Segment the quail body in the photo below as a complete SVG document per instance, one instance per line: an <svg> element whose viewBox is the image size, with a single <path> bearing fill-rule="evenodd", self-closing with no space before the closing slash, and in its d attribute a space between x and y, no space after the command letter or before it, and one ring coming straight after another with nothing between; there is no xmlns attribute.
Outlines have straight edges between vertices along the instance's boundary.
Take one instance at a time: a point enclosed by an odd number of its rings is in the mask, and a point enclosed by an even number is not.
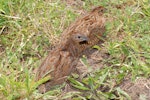
<svg viewBox="0 0 150 100"><path fill-rule="evenodd" d="M95 8L92 11L83 16L79 18L66 29L61 35L60 41L57 47L51 51L50 51L48 55L42 63L38 68L38 70L36 74L36 81L37 81L47 76L52 78L46 82L42 84L38 87L40 93L44 93L51 89L51 87L55 86L56 85L62 84L73 71L74 71L78 61L80 57L85 50L98 43L99 40L100 42L100 39L105 31L105 19L103 16L104 7L100 6Z"/></svg>

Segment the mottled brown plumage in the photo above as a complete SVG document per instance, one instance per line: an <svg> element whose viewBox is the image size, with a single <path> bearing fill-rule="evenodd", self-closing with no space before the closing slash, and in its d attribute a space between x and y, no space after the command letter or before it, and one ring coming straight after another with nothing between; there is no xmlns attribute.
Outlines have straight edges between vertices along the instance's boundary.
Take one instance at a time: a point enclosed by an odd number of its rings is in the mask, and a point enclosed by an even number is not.
<svg viewBox="0 0 150 100"><path fill-rule="evenodd" d="M36 79L37 81L47 76L52 77L52 79L51 79L44 84L40 85L39 87L39 91L42 93L44 93L48 91L52 86L57 85L63 83L66 79L68 75L72 72L77 64L78 59L79 59L80 54L79 45L80 47L79 42L87 42L88 40L88 38L81 34L75 34L70 37L70 38L63 42L65 44L59 46L51 51L47 57L38 69ZM78 38L79 37L81 38Z"/></svg>
<svg viewBox="0 0 150 100"><path fill-rule="evenodd" d="M68 38L73 34L78 34L76 33L82 34L88 37L89 39L88 43L86 44L80 45L80 50L83 51L88 48L96 44L97 44L100 39L99 37L102 37L105 30L105 19L103 15L103 13L105 10L106 9L101 6L94 8L92 11L86 14L81 17L80 17L65 30L61 35L62 39L61 37L61 43L63 43L63 41L67 38Z"/></svg>
<svg viewBox="0 0 150 100"><path fill-rule="evenodd" d="M106 19L102 16L104 8L100 6L94 9L89 13L78 19L72 24L62 33L60 42L58 46L50 52L46 59L45 59L41 65L38 69L36 76L36 81L41 80L39 79L49 76L53 78L38 87L39 91L42 93L47 92L52 86L63 83L70 74L75 68L79 59L79 58L84 50L96 44L100 39L97 37L101 37L103 34L105 30L104 26L105 20Z"/></svg>

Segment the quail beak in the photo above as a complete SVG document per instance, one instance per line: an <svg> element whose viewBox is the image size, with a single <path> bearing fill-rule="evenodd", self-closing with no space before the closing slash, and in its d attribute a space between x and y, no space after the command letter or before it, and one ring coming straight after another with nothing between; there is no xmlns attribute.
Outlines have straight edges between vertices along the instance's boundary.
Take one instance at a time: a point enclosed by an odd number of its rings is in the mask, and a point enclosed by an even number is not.
<svg viewBox="0 0 150 100"><path fill-rule="evenodd" d="M78 43L81 44L87 44L89 40L89 38L85 37L82 36L81 39L82 40Z"/></svg>

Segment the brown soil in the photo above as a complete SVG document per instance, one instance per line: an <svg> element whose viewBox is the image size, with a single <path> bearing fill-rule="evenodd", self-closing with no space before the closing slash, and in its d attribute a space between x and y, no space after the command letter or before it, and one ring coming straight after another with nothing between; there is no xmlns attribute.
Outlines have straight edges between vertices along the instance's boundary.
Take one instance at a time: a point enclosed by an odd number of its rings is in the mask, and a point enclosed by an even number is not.
<svg viewBox="0 0 150 100"><path fill-rule="evenodd" d="M122 84L120 84L120 88L128 93L128 94L132 99L133 100L150 100L150 79L142 78L137 79L135 82L132 82L129 78L128 80L124 80Z"/></svg>
<svg viewBox="0 0 150 100"><path fill-rule="evenodd" d="M108 65L108 63L106 63L102 60L110 58L109 57L109 55L103 47L101 50L94 49L92 48L87 50L86 50L83 55L84 56L85 55L88 65L89 66L93 69L91 70L97 70L104 67L106 65ZM88 67L83 63L85 62L82 62L81 58L80 61L78 63L77 67L77 71L78 71L80 75L85 74L89 73L88 72ZM100 44L98 45L101 47L102 47Z"/></svg>

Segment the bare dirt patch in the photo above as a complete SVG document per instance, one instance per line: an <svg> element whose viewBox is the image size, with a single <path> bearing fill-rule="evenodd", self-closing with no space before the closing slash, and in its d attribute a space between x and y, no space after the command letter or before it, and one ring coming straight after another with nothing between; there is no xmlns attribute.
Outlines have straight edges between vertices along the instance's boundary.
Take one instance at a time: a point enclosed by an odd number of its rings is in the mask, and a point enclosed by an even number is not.
<svg viewBox="0 0 150 100"><path fill-rule="evenodd" d="M142 78L137 79L135 82L130 81L132 80L130 79L124 80L123 83L120 84L120 88L127 92L131 97L133 100L149 100L150 98L150 79Z"/></svg>

